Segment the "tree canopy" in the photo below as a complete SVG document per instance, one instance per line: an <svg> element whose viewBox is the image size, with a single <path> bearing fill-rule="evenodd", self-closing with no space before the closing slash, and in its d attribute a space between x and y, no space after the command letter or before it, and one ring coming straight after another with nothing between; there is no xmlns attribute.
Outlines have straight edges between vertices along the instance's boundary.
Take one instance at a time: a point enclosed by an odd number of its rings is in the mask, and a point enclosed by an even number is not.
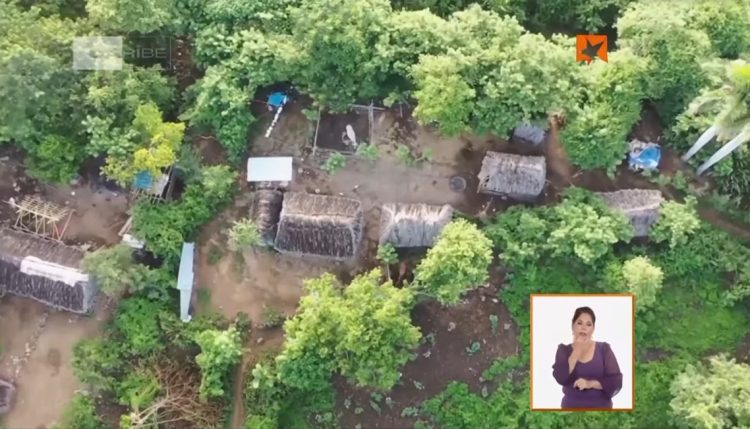
<svg viewBox="0 0 750 429"><path fill-rule="evenodd" d="M282 382L304 390L319 390L326 385L333 371L338 371L357 385L385 389L391 388L400 378L399 369L409 359L421 336L418 328L412 325L409 313L413 302L412 292L409 288L397 289L390 281L381 283L381 271L376 270L356 277L343 291L333 275L329 274L305 282L305 288L308 294L301 299L297 314L285 323L286 343L283 351L277 358L279 378Z"/></svg>

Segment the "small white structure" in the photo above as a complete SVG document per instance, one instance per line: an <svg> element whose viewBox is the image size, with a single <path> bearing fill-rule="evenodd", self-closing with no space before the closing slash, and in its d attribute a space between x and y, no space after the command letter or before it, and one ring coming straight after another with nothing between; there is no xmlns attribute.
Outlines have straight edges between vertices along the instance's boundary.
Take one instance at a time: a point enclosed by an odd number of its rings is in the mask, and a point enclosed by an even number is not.
<svg viewBox="0 0 750 429"><path fill-rule="evenodd" d="M247 164L247 182L264 183L271 185L277 184L281 186L286 186L293 178L293 157L249 157Z"/></svg>
<svg viewBox="0 0 750 429"><path fill-rule="evenodd" d="M194 282L194 267L195 247L195 243L183 243L181 257L178 274L177 287L180 292L180 317L183 322L188 322L193 318L189 313Z"/></svg>

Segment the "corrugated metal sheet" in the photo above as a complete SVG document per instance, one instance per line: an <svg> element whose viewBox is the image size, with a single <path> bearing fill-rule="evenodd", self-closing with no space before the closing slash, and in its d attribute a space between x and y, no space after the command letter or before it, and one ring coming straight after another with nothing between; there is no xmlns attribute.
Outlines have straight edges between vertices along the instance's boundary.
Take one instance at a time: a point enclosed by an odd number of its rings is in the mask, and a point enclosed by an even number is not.
<svg viewBox="0 0 750 429"><path fill-rule="evenodd" d="M293 173L293 157L250 157L247 163L247 182L288 182L292 181Z"/></svg>

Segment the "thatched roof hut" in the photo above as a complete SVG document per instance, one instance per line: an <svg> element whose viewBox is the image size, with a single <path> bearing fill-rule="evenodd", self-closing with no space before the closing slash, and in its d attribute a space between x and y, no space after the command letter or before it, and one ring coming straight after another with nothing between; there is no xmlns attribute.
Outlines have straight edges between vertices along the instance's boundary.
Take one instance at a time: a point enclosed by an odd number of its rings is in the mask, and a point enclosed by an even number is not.
<svg viewBox="0 0 750 429"><path fill-rule="evenodd" d="M383 205L380 222L380 244L390 243L397 248L429 247L433 246L437 237L445 226L451 221L453 214L453 209L450 205L402 204L391 203Z"/></svg>
<svg viewBox="0 0 750 429"><path fill-rule="evenodd" d="M283 253L302 255L311 255L340 260L347 260L355 256L360 243L363 227L363 215L361 203L355 199L302 193L285 193L274 248Z"/></svg>
<svg viewBox="0 0 750 429"><path fill-rule="evenodd" d="M478 176L479 180L478 193L506 196L520 200L533 200L541 194L546 182L546 162L543 156L526 156L488 151L483 159L481 171Z"/></svg>
<svg viewBox="0 0 750 429"><path fill-rule="evenodd" d="M276 233L282 207L283 195L280 191L274 190L267 190L259 190L253 193L250 205L249 215L259 228L263 242L266 246L273 246L276 237Z"/></svg>
<svg viewBox="0 0 750 429"><path fill-rule="evenodd" d="M659 190L637 189L627 189L611 192L597 193L611 209L621 212L629 219L634 229L634 237L643 237L648 236L650 228L659 219L659 211L663 198Z"/></svg>
<svg viewBox="0 0 750 429"><path fill-rule="evenodd" d="M15 394L15 388L13 384L4 380L0 379L0 415L7 413L10 409L12 405Z"/></svg>
<svg viewBox="0 0 750 429"><path fill-rule="evenodd" d="M88 313L94 305L96 290L89 277L78 269L85 252L66 245L30 234L5 228L0 230L0 284L9 293L33 299L55 308L78 313Z"/></svg>

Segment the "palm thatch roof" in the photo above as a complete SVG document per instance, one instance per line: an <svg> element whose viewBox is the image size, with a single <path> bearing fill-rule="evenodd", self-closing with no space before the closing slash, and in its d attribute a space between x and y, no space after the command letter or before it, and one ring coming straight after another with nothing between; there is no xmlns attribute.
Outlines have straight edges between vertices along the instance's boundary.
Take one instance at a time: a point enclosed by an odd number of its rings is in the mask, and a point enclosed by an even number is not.
<svg viewBox="0 0 750 429"><path fill-rule="evenodd" d="M13 384L4 380L0 379L0 415L7 413L10 409L15 395L15 388Z"/></svg>
<svg viewBox="0 0 750 429"><path fill-rule="evenodd" d="M546 162L543 156L526 156L488 151L483 159L481 171L478 176L479 180L478 193L506 196L521 200L530 200L539 196L543 191L546 181Z"/></svg>
<svg viewBox="0 0 750 429"><path fill-rule="evenodd" d="M453 208L449 205L405 204L390 203L383 205L380 222L380 244L390 243L397 248L422 247L429 247L433 246L437 237L445 226L451 221L453 214Z"/></svg>
<svg viewBox="0 0 750 429"><path fill-rule="evenodd" d="M250 206L249 215L259 228L263 242L268 246L273 246L276 237L276 233L282 207L283 195L280 191L274 190L259 190L253 193Z"/></svg>
<svg viewBox="0 0 750 429"><path fill-rule="evenodd" d="M363 225L363 214L361 204L358 200L348 198L291 192L284 196L274 248L283 253L318 256L338 260L348 260L355 256L361 240Z"/></svg>
<svg viewBox="0 0 750 429"><path fill-rule="evenodd" d="M625 189L612 192L597 193L611 209L623 213L630 221L634 229L634 237L644 237L648 236L651 226L659 219L659 211L663 198L659 190L639 189Z"/></svg>
<svg viewBox="0 0 750 429"><path fill-rule="evenodd" d="M87 313L93 308L96 291L88 276L79 270L80 263L84 255L83 251L34 235L5 228L0 230L0 286L9 293L36 300L54 308L80 313Z"/></svg>

